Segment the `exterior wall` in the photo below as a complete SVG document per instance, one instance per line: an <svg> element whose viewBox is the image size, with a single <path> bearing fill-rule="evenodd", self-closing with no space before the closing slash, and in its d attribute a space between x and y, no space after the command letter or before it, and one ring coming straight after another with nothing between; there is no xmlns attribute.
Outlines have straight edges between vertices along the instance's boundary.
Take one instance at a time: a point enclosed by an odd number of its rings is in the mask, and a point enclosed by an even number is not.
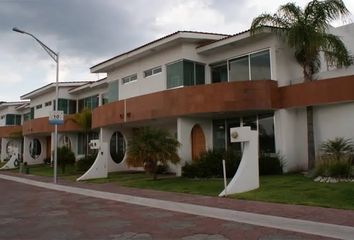
<svg viewBox="0 0 354 240"><path fill-rule="evenodd" d="M46 138L44 137L28 137L24 136L24 143L23 156L23 160L25 163L26 161L28 165L41 164L42 164L47 155L46 148ZM41 152L37 159L32 158L31 154L30 153L30 143L32 139L38 139L41 145Z"/></svg>
<svg viewBox="0 0 354 240"><path fill-rule="evenodd" d="M306 109L282 109L275 111L274 115L275 121L275 136L276 150L280 155L284 157L284 165L283 169L287 172L290 171L303 170L307 169L307 139L306 116Z"/></svg>
<svg viewBox="0 0 354 240"><path fill-rule="evenodd" d="M320 144L324 141L338 137L350 138L350 139L354 140L354 102L349 103L334 104L314 107L314 126L315 136L316 150L318 151Z"/></svg>
<svg viewBox="0 0 354 240"><path fill-rule="evenodd" d="M172 118L194 114L199 114L215 112L247 111L265 109L263 110L275 109L280 104L277 95L276 81L264 80L266 81L253 81L212 84L173 89L132 98L107 104L95 109L93 112L92 126L95 128L124 123L125 122L133 122L164 118Z"/></svg>
<svg viewBox="0 0 354 240"><path fill-rule="evenodd" d="M9 142L12 142L13 145L18 148L18 153L21 154L22 148L22 146L21 139L4 138L0 138L1 144L1 151L0 160L1 162L5 160L6 158L7 160L12 156L7 153L7 146Z"/></svg>
<svg viewBox="0 0 354 240"><path fill-rule="evenodd" d="M187 59L199 62L205 62L204 58L196 53L196 49L197 45L194 43L184 43L179 45L161 50L157 52L152 52L150 55L120 67L111 72L108 72L108 77L109 81L115 80L119 80L119 98L120 100L151 93L166 90L166 65L181 59ZM148 77L144 78L144 71L158 66L162 66L162 72ZM121 78L137 73L138 80L123 84Z"/></svg>
<svg viewBox="0 0 354 240"><path fill-rule="evenodd" d="M55 90L53 87L53 91L40 95L33 98L30 103L30 107L34 107L35 111L34 116L34 118L48 117L49 116L49 112L53 110L54 104L53 100L55 100ZM74 87L59 87L59 98L71 99L75 100L75 98L67 92L70 89ZM45 107L45 102L48 102L51 101L52 105ZM36 106L40 104L42 104L42 108L40 109L36 109Z"/></svg>

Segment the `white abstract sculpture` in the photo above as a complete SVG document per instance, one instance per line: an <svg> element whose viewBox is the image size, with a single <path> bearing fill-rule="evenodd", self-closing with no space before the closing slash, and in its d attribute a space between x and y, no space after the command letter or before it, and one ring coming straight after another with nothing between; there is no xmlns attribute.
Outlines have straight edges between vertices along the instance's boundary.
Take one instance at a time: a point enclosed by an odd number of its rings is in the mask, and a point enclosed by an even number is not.
<svg viewBox="0 0 354 240"><path fill-rule="evenodd" d="M88 171L76 180L78 181L83 180L84 180L100 178L107 178L108 174L107 165L107 161L109 152L109 148L108 143L104 143L98 144L96 141L94 147L99 146L99 151L95 161Z"/></svg>
<svg viewBox="0 0 354 240"><path fill-rule="evenodd" d="M14 148L12 152L12 154L9 160L8 161L0 170L5 169L13 169L19 167L20 161L19 163L18 154L19 156L18 152L18 148Z"/></svg>
<svg viewBox="0 0 354 240"><path fill-rule="evenodd" d="M218 196L224 196L227 194L231 194L244 192L252 190L259 188L259 177L258 154L258 131L251 130L251 127L239 127L235 128L231 128L230 131L231 142L243 142L243 151L242 158L237 171L231 181L223 191Z"/></svg>

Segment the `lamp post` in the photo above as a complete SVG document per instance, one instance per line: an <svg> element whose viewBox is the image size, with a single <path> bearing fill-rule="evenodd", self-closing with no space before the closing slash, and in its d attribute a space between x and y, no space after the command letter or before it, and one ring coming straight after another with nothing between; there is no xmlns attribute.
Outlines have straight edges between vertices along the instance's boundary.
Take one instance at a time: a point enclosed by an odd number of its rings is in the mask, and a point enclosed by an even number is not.
<svg viewBox="0 0 354 240"><path fill-rule="evenodd" d="M56 63L56 75L55 96L55 110L58 111L58 92L59 72L59 53L57 53L52 50L37 38L32 34L24 31L17 28L13 28L12 30L19 33L28 35L35 39ZM53 181L56 185L57 181L57 148L58 132L57 128L58 124L55 124L54 127L54 168Z"/></svg>

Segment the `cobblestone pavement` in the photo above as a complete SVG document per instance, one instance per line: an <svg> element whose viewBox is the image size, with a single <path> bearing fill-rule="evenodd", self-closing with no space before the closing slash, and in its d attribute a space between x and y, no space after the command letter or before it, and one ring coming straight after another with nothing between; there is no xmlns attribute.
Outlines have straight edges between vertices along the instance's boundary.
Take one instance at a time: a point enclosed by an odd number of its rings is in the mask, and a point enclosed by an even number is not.
<svg viewBox="0 0 354 240"><path fill-rule="evenodd" d="M107 239L118 240L122 239L137 240L160 239L170 239L197 240L201 239L214 240L237 239L260 239L264 240L277 239L327 239L322 237L274 229L247 224L221 220L169 211L89 197L73 194L44 189L1 179L0 184L1 197L0 212L0 239Z"/></svg>

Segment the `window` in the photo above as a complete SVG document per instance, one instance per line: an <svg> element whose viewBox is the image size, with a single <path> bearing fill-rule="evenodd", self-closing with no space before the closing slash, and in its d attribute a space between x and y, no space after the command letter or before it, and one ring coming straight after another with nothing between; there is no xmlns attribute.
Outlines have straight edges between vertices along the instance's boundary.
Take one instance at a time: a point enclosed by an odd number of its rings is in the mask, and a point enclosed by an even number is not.
<svg viewBox="0 0 354 240"><path fill-rule="evenodd" d="M119 132L117 131L116 133L115 131L110 140L110 154L114 162L119 163L123 161L125 154L126 150L125 141L123 135Z"/></svg>
<svg viewBox="0 0 354 240"><path fill-rule="evenodd" d="M259 142L260 151L264 153L275 153L276 151L275 147L274 126L273 114L263 114L265 115L260 115L258 116Z"/></svg>
<svg viewBox="0 0 354 240"><path fill-rule="evenodd" d="M162 69L160 65L159 67L157 67L144 71L144 78L157 74L162 72Z"/></svg>
<svg viewBox="0 0 354 240"><path fill-rule="evenodd" d="M78 133L78 147L77 145L78 154L85 154L85 152L86 150L88 154L92 154L97 153L97 150L93 149L90 149L87 143L94 139L99 139L99 134L96 132L90 132L87 137L87 141L86 142L86 138L85 134L82 133Z"/></svg>
<svg viewBox="0 0 354 240"><path fill-rule="evenodd" d="M76 100L65 99L59 98L58 101L58 110L65 112L63 113L66 114L72 114L76 113ZM53 102L54 104L53 109L55 109L55 99Z"/></svg>
<svg viewBox="0 0 354 240"><path fill-rule="evenodd" d="M228 78L227 71L227 63L225 60L225 62L214 65L211 65L211 81L212 83L223 82L227 82L227 76Z"/></svg>
<svg viewBox="0 0 354 240"><path fill-rule="evenodd" d="M251 75L251 79L254 80L260 80L271 79L270 62L270 57L269 50L268 50L253 54L250 55Z"/></svg>
<svg viewBox="0 0 354 240"><path fill-rule="evenodd" d="M21 125L21 115L15 114L8 114L4 117L6 118L5 121L5 125Z"/></svg>
<svg viewBox="0 0 354 240"><path fill-rule="evenodd" d="M34 108L33 106L30 110L30 118L31 120L34 119Z"/></svg>
<svg viewBox="0 0 354 240"><path fill-rule="evenodd" d="M119 87L118 80L115 80L108 83L108 89L107 93L105 93L102 97L104 98L102 102L104 103L102 104L113 102L118 100L118 89Z"/></svg>
<svg viewBox="0 0 354 240"><path fill-rule="evenodd" d="M135 74L122 78L122 84L127 84L125 83L131 82L137 80L137 74Z"/></svg>
<svg viewBox="0 0 354 240"><path fill-rule="evenodd" d="M258 52L234 59L229 61L229 81L237 81L254 80L258 80L271 79L270 56L269 49L264 51ZM212 72L212 77L214 76Z"/></svg>
<svg viewBox="0 0 354 240"><path fill-rule="evenodd" d="M40 105L36 105L36 109L41 109L42 108L42 104L38 104Z"/></svg>
<svg viewBox="0 0 354 240"><path fill-rule="evenodd" d="M52 105L52 101L47 101L49 102L45 102L45 107L50 106Z"/></svg>
<svg viewBox="0 0 354 240"><path fill-rule="evenodd" d="M27 113L25 113L24 116L24 121L32 120L31 119L31 112Z"/></svg>
<svg viewBox="0 0 354 240"><path fill-rule="evenodd" d="M99 103L99 95L93 95L95 96L86 97L88 98L80 99L78 102L78 109L80 113L84 108L86 108L91 110L93 109L97 107L98 107Z"/></svg>
<svg viewBox="0 0 354 240"><path fill-rule="evenodd" d="M170 64L166 65L167 77L167 89L182 86L190 86L202 84L205 84L205 66L202 64L187 60L183 60Z"/></svg>
<svg viewBox="0 0 354 240"><path fill-rule="evenodd" d="M237 151L241 151L241 143L230 143L230 128L242 126L250 126L253 131L258 129L259 135L259 150L261 153L272 154L276 152L275 144L274 127L274 116L274 113L265 114L249 116L241 118L225 119L217 120L213 120L213 149L231 149Z"/></svg>

